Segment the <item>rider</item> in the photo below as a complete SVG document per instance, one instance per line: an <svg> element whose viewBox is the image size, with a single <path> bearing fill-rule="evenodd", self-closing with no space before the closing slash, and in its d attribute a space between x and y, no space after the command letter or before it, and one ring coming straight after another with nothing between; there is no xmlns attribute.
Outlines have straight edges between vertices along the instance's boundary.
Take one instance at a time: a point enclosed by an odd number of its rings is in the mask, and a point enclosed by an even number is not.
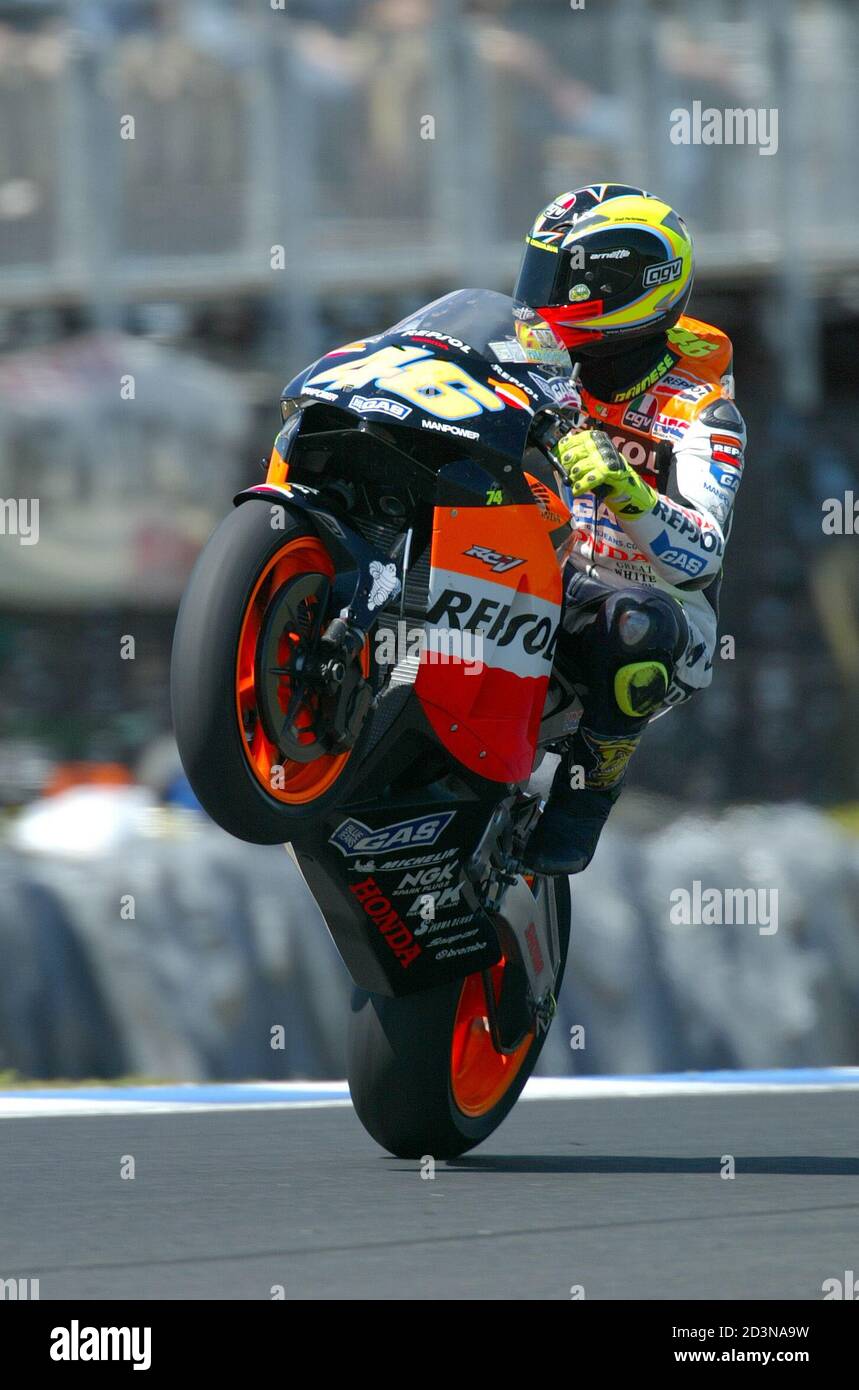
<svg viewBox="0 0 859 1390"><path fill-rule="evenodd" d="M581 410L554 446L574 493L573 546L565 571L565 614L557 659L582 690L583 716L556 772L547 807L528 848L531 867L546 874L576 873L588 865L610 810L620 794L629 760L650 718L710 684L717 626L719 578L743 461L746 428L733 400L732 344L721 330L684 315L694 279L692 243L686 224L667 204L636 187L601 183L561 195L541 212L530 231L514 296L533 312L533 326L548 325L580 365Z"/></svg>

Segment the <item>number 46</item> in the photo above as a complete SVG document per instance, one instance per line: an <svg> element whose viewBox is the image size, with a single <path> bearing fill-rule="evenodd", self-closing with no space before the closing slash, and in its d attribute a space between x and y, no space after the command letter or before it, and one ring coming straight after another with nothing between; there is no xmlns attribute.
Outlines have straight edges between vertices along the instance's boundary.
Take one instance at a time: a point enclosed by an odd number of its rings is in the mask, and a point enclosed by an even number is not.
<svg viewBox="0 0 859 1390"><path fill-rule="evenodd" d="M307 384L315 386L328 384L342 390L363 388L372 383L376 386L399 396L438 418L448 421L459 421L481 414L483 410L498 411L506 408L498 396L475 379L456 362L440 360L424 349L388 346L367 357L336 365L314 376Z"/></svg>

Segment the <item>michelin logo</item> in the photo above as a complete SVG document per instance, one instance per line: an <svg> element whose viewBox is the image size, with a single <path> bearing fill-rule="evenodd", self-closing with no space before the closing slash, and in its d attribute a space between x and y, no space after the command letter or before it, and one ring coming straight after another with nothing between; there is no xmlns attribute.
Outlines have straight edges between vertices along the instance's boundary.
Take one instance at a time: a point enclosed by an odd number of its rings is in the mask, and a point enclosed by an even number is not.
<svg viewBox="0 0 859 1390"><path fill-rule="evenodd" d="M454 811L416 817L380 828L372 828L353 818L348 819L340 824L329 839L346 857L368 854L377 854L413 846L427 847L435 844L456 815Z"/></svg>
<svg viewBox="0 0 859 1390"><path fill-rule="evenodd" d="M385 564L379 561L371 561L369 567L372 584L371 590L367 602L367 607L371 610L381 606L390 598L398 593L401 587L396 571L396 566L392 563Z"/></svg>

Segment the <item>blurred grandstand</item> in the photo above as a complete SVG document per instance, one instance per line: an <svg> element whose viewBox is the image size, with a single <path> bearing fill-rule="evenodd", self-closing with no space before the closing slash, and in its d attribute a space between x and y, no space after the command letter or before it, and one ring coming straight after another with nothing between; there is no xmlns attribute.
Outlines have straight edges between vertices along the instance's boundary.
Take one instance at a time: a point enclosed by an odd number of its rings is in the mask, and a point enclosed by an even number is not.
<svg viewBox="0 0 859 1390"><path fill-rule="evenodd" d="M80 778L129 779L170 728L166 678L175 608L195 553L241 483L253 479L278 427L278 393L294 371L332 345L381 328L439 293L467 284L510 290L526 225L552 194L601 178L626 179L656 191L680 210L696 236L698 272L692 313L720 324L734 338L737 399L749 425L750 453L724 584L722 631L735 639L708 696L655 725L635 763L634 785L702 812L734 802L799 801L828 809L856 801L859 764L859 540L823 534L822 501L859 490L855 404L859 373L859 184L855 176L855 133L859 126L859 7L836 0L589 0L582 10L557 0L0 0L0 497L40 499L40 544L0 537L0 793L10 810ZM778 149L671 143L669 113L692 104L778 110ZM122 660L121 638L135 636L135 660Z"/></svg>

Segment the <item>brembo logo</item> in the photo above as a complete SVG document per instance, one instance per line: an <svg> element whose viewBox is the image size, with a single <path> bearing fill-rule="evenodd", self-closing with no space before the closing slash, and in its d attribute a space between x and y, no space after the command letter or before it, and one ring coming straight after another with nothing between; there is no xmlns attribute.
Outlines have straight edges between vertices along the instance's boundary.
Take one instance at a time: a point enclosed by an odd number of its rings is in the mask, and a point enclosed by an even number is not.
<svg viewBox="0 0 859 1390"><path fill-rule="evenodd" d="M408 968L421 953L421 948L415 941L412 933L400 917L373 877L369 877L359 883L351 885L350 890L358 899L366 914L370 917L403 968Z"/></svg>

